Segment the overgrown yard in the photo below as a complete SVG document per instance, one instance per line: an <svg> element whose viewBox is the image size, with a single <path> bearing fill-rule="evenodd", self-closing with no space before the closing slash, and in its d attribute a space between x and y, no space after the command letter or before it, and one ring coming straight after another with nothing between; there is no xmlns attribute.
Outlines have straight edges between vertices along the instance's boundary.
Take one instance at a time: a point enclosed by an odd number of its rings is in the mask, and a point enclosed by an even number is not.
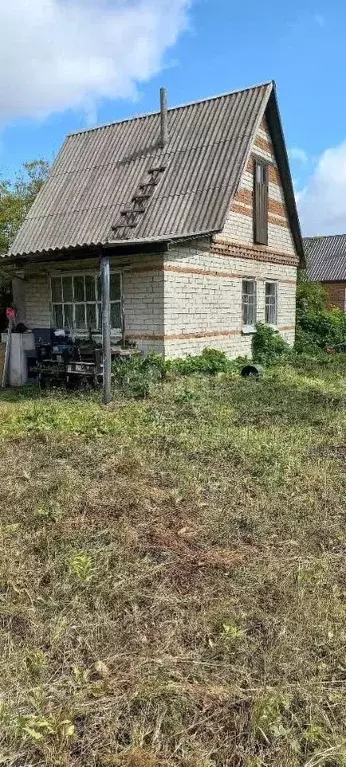
<svg viewBox="0 0 346 767"><path fill-rule="evenodd" d="M188 767L308 767L346 766L346 360L335 357L324 363L273 368L262 381L244 380L235 375L178 377L158 386L146 402L117 397L110 409L103 409L95 395L72 396L6 392L0 395L1 506L0 533L0 764L33 767L151 767L181 765Z"/></svg>

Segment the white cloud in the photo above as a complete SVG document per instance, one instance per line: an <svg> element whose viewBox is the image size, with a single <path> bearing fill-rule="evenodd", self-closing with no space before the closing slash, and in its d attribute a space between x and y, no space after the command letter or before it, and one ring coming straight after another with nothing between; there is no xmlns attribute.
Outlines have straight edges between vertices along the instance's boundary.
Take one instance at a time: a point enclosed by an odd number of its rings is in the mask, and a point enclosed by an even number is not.
<svg viewBox="0 0 346 767"><path fill-rule="evenodd" d="M52 113L72 108L82 109L92 114L102 98L135 97L137 84L146 80L162 68L164 54L176 41L180 33L187 26L187 12L193 0L0 0L0 23L1 35L0 58L0 125L19 117L43 118Z"/></svg>
<svg viewBox="0 0 346 767"><path fill-rule="evenodd" d="M346 141L338 146L325 150L318 159L316 166L306 185L296 196L303 233L308 235L346 233Z"/></svg>
<svg viewBox="0 0 346 767"><path fill-rule="evenodd" d="M296 161L302 164L306 164L308 161L308 156L305 150L297 147L292 147L294 148L289 149L289 156L291 160Z"/></svg>

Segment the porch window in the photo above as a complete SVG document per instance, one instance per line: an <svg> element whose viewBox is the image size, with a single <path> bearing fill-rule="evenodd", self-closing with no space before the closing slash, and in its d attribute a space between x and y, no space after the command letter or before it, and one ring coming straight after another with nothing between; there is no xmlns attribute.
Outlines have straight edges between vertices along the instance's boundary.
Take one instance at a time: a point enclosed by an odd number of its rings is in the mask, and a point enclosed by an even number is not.
<svg viewBox="0 0 346 767"><path fill-rule="evenodd" d="M277 284L274 282L265 282L265 323L272 325L277 325Z"/></svg>
<svg viewBox="0 0 346 767"><path fill-rule="evenodd" d="M101 287L99 273L75 273L71 275L51 276L51 293L52 297L53 327L81 331L102 331L101 310ZM121 327L121 274L117 272L111 272L110 279L111 329L120 331Z"/></svg>
<svg viewBox="0 0 346 767"><path fill-rule="evenodd" d="M247 279L242 280L242 320L244 328L253 328L256 323L256 284L255 280Z"/></svg>

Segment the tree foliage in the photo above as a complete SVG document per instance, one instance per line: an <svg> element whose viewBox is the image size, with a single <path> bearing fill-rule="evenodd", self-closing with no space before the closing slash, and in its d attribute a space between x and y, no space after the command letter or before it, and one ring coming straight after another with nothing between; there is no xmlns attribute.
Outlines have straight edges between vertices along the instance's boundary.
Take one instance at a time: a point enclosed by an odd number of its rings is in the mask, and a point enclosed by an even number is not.
<svg viewBox="0 0 346 767"><path fill-rule="evenodd" d="M0 255L5 254L8 250L37 195L47 177L49 170L49 165L47 161L40 159L30 162L24 163L22 167L13 180L0 179Z"/></svg>
<svg viewBox="0 0 346 767"><path fill-rule="evenodd" d="M41 159L25 163L12 181L0 177L0 256L6 254L37 195L48 175L49 165L47 161ZM6 270L0 268L0 330L3 330L6 325L5 309L12 301L11 278Z"/></svg>
<svg viewBox="0 0 346 767"><path fill-rule="evenodd" d="M317 282L311 282L306 279L304 275L299 274L297 288L297 311L300 312L300 311L304 312L308 310L310 312L320 312L326 310L327 292L324 286Z"/></svg>

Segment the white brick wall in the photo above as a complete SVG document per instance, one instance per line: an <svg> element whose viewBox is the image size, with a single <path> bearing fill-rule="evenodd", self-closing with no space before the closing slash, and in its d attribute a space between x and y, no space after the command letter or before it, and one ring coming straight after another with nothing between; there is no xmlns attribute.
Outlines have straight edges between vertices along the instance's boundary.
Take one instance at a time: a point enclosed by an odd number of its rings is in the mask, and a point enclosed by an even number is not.
<svg viewBox="0 0 346 767"><path fill-rule="evenodd" d="M158 256L145 256L134 258L128 258L125 265L115 259L111 260L111 268L123 268L123 293L126 330L126 335L130 338L134 338L139 349L145 353L152 351L162 354L164 350L163 339L164 330L163 309L163 258ZM22 308L25 312L25 321L29 328L39 327L46 328L51 326L52 310L50 298L50 273L60 271L98 270L98 263L95 259L82 262L74 261L62 263L52 263L43 267L27 267L25 277L25 304ZM152 339L148 340L147 336L158 336L158 340ZM150 271L154 266L158 266L158 270ZM46 272L42 275L42 268ZM139 269L144 271L130 271Z"/></svg>
<svg viewBox="0 0 346 767"><path fill-rule="evenodd" d="M123 293L127 337L136 341L138 348L145 353L153 351L172 357L200 353L206 346L225 350L230 356L251 355L251 336L242 334L242 277L253 277L257 283L257 320L264 320L265 279L278 281L278 328L290 328L281 332L291 344L294 339L295 309L295 290L296 268L288 266L211 253L197 244L190 248L177 248L166 254L164 259L157 256L127 259L126 264L113 260L114 267L123 267ZM26 324L30 327L50 327L51 315L49 273L28 266L25 282ZM67 265L51 264L48 269L55 271L60 268L78 271L87 268L97 269L97 261L83 263L71 262Z"/></svg>
<svg viewBox="0 0 346 767"><path fill-rule="evenodd" d="M50 286L48 275L42 275L36 274L25 278L25 321L29 328L45 328L50 327L51 321Z"/></svg>
<svg viewBox="0 0 346 767"><path fill-rule="evenodd" d="M126 336L135 340L138 347L145 353L152 350L159 354L164 352L163 338L164 332L164 292L163 258L161 256L159 265L161 270L133 272L126 269L123 274L123 290ZM157 340L153 338L146 340L146 336L160 336ZM133 264L144 268L140 260ZM151 266L149 260L147 266L148 270ZM155 257L156 264L159 257Z"/></svg>
<svg viewBox="0 0 346 767"><path fill-rule="evenodd" d="M265 321L265 280L276 280L278 285L278 327L282 329L282 334L289 343L294 343L296 267L214 254L197 248L178 248L165 256L164 289L165 329L165 354L169 357L183 356L187 354L198 354L206 347L222 349L231 356L251 355L251 335L244 335L242 331L242 277L250 277L256 279L257 293L257 321Z"/></svg>

